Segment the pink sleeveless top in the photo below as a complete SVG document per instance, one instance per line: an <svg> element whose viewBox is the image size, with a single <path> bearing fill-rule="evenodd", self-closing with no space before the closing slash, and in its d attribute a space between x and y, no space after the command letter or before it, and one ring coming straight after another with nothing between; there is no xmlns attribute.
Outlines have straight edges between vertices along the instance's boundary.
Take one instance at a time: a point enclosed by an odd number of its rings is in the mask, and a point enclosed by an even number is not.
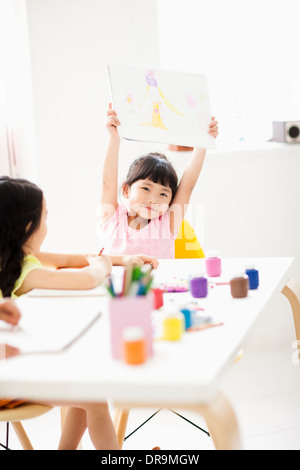
<svg viewBox="0 0 300 470"><path fill-rule="evenodd" d="M167 212L161 216L153 219L142 229L136 230L128 225L127 213L128 214L127 208L123 205L119 205L117 209L110 219L101 227L101 241L105 249L104 254L125 254L129 255L144 254L156 257L160 259L166 259L174 258L175 252L175 237L170 231L169 213Z"/></svg>

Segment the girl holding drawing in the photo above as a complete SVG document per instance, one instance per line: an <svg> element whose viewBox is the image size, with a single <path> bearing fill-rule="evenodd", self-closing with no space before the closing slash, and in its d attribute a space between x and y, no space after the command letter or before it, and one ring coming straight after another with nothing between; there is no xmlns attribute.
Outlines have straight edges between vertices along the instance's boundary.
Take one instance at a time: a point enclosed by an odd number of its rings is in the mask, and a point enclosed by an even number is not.
<svg viewBox="0 0 300 470"><path fill-rule="evenodd" d="M151 153L134 160L130 167L125 181L122 186L122 195L127 202L127 206L118 204L118 159L120 144L120 139L117 128L120 124L117 114L110 103L107 113L106 125L109 135L109 140L104 162L102 177L101 205L102 211L101 215L102 227L101 232L106 241L106 247L110 252L118 253L135 254L141 252L160 258L174 258L174 243L185 214L193 189L196 184L203 165L207 149L194 148L192 157L179 183L174 168L164 155ZM218 123L213 117L208 130L208 134L216 138L218 134Z"/></svg>
<svg viewBox="0 0 300 470"><path fill-rule="evenodd" d="M126 256L107 256L101 255L88 257L81 255L65 255L39 252L47 232L46 220L47 216L46 202L40 188L26 180L1 176L0 181L0 297L7 297L16 298L35 288L50 289L89 289L99 285L110 272L113 264L126 264L128 260L138 264L149 263L156 266L158 261L151 256L141 255L132 257ZM71 405L65 423L60 443L60 449L76 449L84 431L88 427L92 441L97 449L117 449L118 445L115 432L106 403L83 403L76 405ZM18 323L18 314L14 305L6 301L2 305L2 317L12 323ZM80 267L83 269L66 269L54 270L58 267Z"/></svg>

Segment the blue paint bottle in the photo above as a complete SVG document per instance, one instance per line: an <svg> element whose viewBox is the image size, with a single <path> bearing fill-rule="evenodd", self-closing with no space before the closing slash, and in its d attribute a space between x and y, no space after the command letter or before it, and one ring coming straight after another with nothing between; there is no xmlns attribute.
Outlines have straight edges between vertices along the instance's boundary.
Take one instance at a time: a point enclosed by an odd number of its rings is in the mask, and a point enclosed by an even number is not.
<svg viewBox="0 0 300 470"><path fill-rule="evenodd" d="M185 325L185 329L187 329L191 327L192 325L192 311L188 308L184 308L184 307L180 310L183 315L184 315Z"/></svg>
<svg viewBox="0 0 300 470"><path fill-rule="evenodd" d="M256 267L252 265L246 267L245 272L248 275L249 279L249 289L253 290L258 288L259 284L259 273L257 269L254 268Z"/></svg>

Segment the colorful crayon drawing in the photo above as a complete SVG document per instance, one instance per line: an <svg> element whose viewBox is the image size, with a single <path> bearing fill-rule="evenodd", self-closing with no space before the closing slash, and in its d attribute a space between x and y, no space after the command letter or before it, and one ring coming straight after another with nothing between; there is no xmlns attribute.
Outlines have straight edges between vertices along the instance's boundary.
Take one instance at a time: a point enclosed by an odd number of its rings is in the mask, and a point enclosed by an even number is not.
<svg viewBox="0 0 300 470"><path fill-rule="evenodd" d="M215 139L207 133L211 118L211 114L206 76L199 74L173 71L133 65L119 64L108 64L108 70L113 106L117 113L121 123L118 129L120 135L123 139L148 142L179 145L191 147L215 148Z"/></svg>
<svg viewBox="0 0 300 470"><path fill-rule="evenodd" d="M147 86L145 96L140 106L141 108L149 96L151 101L153 110L152 113L152 119L150 122L142 123L141 126L147 126L159 128L167 130L167 128L164 124L161 117L160 108L164 103L171 111L179 116L184 116L163 94L154 75L155 71L153 70L148 70L146 76L145 75Z"/></svg>

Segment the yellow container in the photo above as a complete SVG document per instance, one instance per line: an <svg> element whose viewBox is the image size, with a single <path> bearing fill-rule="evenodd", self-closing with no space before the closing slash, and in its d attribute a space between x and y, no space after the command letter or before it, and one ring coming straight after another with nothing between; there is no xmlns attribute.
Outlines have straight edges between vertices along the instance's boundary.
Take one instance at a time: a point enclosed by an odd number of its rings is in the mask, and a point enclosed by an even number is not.
<svg viewBox="0 0 300 470"><path fill-rule="evenodd" d="M181 337L184 330L184 316L182 313L178 312L179 313L172 313L167 314L163 320L163 339L170 341L175 341L180 340Z"/></svg>

